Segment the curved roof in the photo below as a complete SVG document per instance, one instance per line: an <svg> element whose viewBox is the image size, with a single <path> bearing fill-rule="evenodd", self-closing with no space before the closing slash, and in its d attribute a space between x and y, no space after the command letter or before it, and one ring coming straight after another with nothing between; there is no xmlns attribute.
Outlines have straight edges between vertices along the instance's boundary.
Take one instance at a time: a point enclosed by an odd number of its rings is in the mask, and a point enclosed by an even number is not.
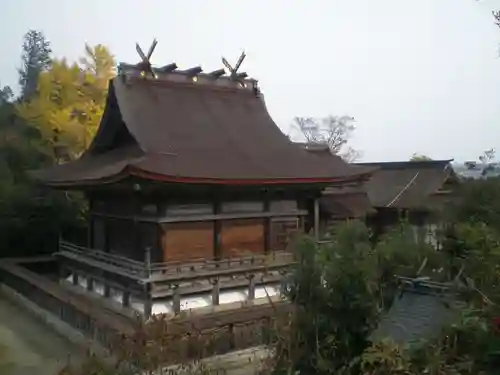
<svg viewBox="0 0 500 375"><path fill-rule="evenodd" d="M374 207L414 208L424 205L431 196L439 192L445 182L453 173L450 164L451 160L437 160L393 162L358 163L358 165L369 167L377 167L379 168L365 185L369 197Z"/></svg>
<svg viewBox="0 0 500 375"><path fill-rule="evenodd" d="M365 169L352 167L337 157L332 157L330 164L318 162L316 156L291 142L281 131L269 114L262 97L258 91L237 86L196 83L187 78L184 82L177 77L182 73L176 73L176 79L157 80L131 76L114 78L110 83L107 104L98 132L88 151L78 160L37 172L38 177L49 185L65 187L112 182L132 175L148 179L174 182L195 183L256 185L261 184L326 183L357 179L366 173Z"/></svg>

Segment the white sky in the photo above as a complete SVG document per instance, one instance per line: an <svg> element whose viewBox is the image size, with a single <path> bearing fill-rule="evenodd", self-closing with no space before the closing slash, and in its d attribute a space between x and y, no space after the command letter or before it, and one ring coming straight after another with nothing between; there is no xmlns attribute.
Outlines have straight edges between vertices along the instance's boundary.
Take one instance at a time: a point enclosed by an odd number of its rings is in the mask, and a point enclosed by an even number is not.
<svg viewBox="0 0 500 375"><path fill-rule="evenodd" d="M494 25L491 9L500 9L500 0L246 0L143 0L93 0L79 1L57 0L0 0L0 84L16 86L23 34L30 28L42 30L51 42L55 55L75 59L82 54L84 43L108 45L119 61L136 62L135 41L147 49L154 36L160 41L152 58L154 64L162 65L175 61L182 68L201 65L208 70L220 68L222 54L233 63L244 48L248 56L241 68L259 81L271 114L286 133L294 116L350 115L355 117L358 127L351 145L363 152L365 161L407 160L414 151L436 158L475 159L483 150L493 147L500 151L500 29Z"/></svg>

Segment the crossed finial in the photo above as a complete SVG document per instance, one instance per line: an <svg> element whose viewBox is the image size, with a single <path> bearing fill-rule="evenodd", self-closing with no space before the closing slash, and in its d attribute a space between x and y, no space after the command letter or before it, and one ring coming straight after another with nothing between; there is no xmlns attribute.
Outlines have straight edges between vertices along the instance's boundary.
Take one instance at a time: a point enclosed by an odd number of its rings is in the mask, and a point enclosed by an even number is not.
<svg viewBox="0 0 500 375"><path fill-rule="evenodd" d="M155 49L157 44L157 40L155 39L154 39L148 51L147 55L145 54L137 42L136 45L136 50L142 60L138 65L142 71L146 73L146 72L151 74L155 79L156 75L152 69L152 65L151 64L150 59Z"/></svg>
<svg viewBox="0 0 500 375"><path fill-rule="evenodd" d="M222 62L227 69L228 69L230 73L230 77L235 80L239 78L245 78L246 74L244 73L238 74L238 70L246 56L245 52L242 52L234 68L230 65L228 61L223 57L222 58Z"/></svg>

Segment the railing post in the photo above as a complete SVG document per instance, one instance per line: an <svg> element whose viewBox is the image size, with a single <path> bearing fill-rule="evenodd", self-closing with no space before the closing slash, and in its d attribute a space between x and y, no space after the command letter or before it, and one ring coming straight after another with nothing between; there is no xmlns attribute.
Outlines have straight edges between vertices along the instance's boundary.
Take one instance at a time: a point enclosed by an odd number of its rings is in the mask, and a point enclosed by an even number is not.
<svg viewBox="0 0 500 375"><path fill-rule="evenodd" d="M148 283L146 287L145 295L144 310L144 315L146 320L150 318L152 314L152 300L150 288L150 284Z"/></svg>
<svg viewBox="0 0 500 375"><path fill-rule="evenodd" d="M287 272L282 270L278 273L280 273L280 294L283 297L287 289Z"/></svg>
<svg viewBox="0 0 500 375"><path fill-rule="evenodd" d="M94 280L91 276L87 276L86 281L87 279L87 289L90 293L91 292L94 290Z"/></svg>
<svg viewBox="0 0 500 375"><path fill-rule="evenodd" d="M254 300L255 298L255 290L256 286L255 275L251 274L248 278L249 279L248 292L248 300Z"/></svg>
<svg viewBox="0 0 500 375"><path fill-rule="evenodd" d="M122 293L123 293L122 298L122 306L125 307L130 307L130 303L131 295L130 291L126 289L124 289Z"/></svg>
<svg viewBox="0 0 500 375"><path fill-rule="evenodd" d="M173 303L173 308L174 314L179 314L181 310L181 297L179 289L179 285L175 284L174 286Z"/></svg>
<svg viewBox="0 0 500 375"><path fill-rule="evenodd" d="M148 279L151 275L151 246L150 248L149 246L145 248L145 268L146 276Z"/></svg>
<svg viewBox="0 0 500 375"><path fill-rule="evenodd" d="M214 279L213 278L212 283L213 287L212 288L212 305L219 305L220 301L220 282L218 277Z"/></svg>
<svg viewBox="0 0 500 375"><path fill-rule="evenodd" d="M110 286L105 280L104 282L104 286L103 284L104 290L104 296L105 298L109 298L111 294L110 287Z"/></svg>
<svg viewBox="0 0 500 375"><path fill-rule="evenodd" d="M63 264L59 263L59 281L61 282L66 281L67 277L67 270L65 266Z"/></svg>

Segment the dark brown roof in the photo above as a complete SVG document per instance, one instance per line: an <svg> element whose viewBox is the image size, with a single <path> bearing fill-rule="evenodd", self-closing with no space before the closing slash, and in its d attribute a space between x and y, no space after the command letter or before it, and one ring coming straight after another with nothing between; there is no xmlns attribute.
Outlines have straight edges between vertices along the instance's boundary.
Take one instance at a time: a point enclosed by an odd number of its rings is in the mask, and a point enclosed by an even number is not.
<svg viewBox="0 0 500 375"><path fill-rule="evenodd" d="M133 175L148 179L176 182L227 184L331 183L357 179L366 172L366 168L354 168L332 155L329 163L320 163L315 156L294 144L285 136L271 118L261 95L251 87L239 87L227 77L216 79L203 75L196 83L182 73L167 73L165 79L140 78L135 76L117 77L110 82L107 104L98 132L89 150L79 160L38 172L38 177L49 185L65 187L111 182ZM255 81L245 80L253 85Z"/></svg>
<svg viewBox="0 0 500 375"><path fill-rule="evenodd" d="M335 165L344 165L344 167L349 169L353 173L357 175L364 176L365 179L370 177L374 171L378 169L378 167L368 166L364 166L346 162L338 155L332 153L328 145L324 143L314 142L296 142L295 144L299 146L305 150L310 154L315 156L316 160L320 163Z"/></svg>
<svg viewBox="0 0 500 375"><path fill-rule="evenodd" d="M341 188L331 187L327 188L323 191L323 195L320 199L320 205L323 211L328 213L333 218L341 219L352 218L361 218L367 215L373 209L367 193L364 186L354 186Z"/></svg>
<svg viewBox="0 0 500 375"><path fill-rule="evenodd" d="M370 199L374 207L414 208L428 206L431 197L440 191L448 178L453 175L453 171L450 165L451 160L433 160L428 161L389 162L371 163L359 163L358 165L367 167L377 167L379 168L365 185Z"/></svg>

